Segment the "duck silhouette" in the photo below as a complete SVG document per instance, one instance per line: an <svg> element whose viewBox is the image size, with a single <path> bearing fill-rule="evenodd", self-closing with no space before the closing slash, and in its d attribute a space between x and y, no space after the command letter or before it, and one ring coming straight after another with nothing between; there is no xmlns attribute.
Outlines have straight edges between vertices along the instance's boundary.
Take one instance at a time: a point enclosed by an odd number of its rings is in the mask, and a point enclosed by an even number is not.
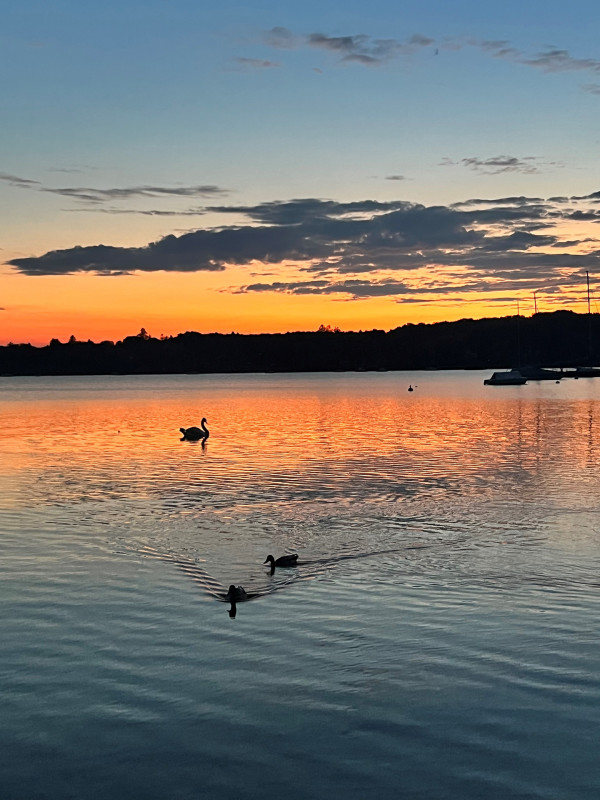
<svg viewBox="0 0 600 800"><path fill-rule="evenodd" d="M272 555L268 555L264 563L265 564L270 563L272 572L277 567L293 567L297 566L298 556L297 554L288 555L282 556L276 559Z"/></svg>
<svg viewBox="0 0 600 800"><path fill-rule="evenodd" d="M233 585L230 585L227 593L224 599L230 602L240 602L246 600L248 597L247 593L242 586L237 586Z"/></svg>
<svg viewBox="0 0 600 800"><path fill-rule="evenodd" d="M237 611L237 602L242 602L251 598L242 586L236 586L233 584L230 585L227 593L224 599L230 602L229 617L235 619Z"/></svg>
<svg viewBox="0 0 600 800"><path fill-rule="evenodd" d="M183 435L183 439L191 441L206 440L210 436L209 431L206 425L207 419L203 417L200 423L201 427L194 426L187 428L180 428L180 431Z"/></svg>

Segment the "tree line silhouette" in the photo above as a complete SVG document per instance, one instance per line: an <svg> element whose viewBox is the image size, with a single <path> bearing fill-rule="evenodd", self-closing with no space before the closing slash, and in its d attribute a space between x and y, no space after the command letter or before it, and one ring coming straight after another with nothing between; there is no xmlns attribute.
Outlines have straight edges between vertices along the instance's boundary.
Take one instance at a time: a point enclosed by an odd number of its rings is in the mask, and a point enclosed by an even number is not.
<svg viewBox="0 0 600 800"><path fill-rule="evenodd" d="M186 332L173 336L154 338L143 328L138 334L116 342L78 341L73 335L65 344L54 338L47 346L37 347L30 344L10 344L0 347L0 375L170 374L179 373L331 371L363 370L472 369L511 367L523 365L554 366L591 365L595 359L595 343L600 333L600 314L582 315L568 310L551 313L538 313L530 317L514 316L450 322L407 324L389 331L378 330L347 332L322 324L317 331L276 334L230 334Z"/></svg>

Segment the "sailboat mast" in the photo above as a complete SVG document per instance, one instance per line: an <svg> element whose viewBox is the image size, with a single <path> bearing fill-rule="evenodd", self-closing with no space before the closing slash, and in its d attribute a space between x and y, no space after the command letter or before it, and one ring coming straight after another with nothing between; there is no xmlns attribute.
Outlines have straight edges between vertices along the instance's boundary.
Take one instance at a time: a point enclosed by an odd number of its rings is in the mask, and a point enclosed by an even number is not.
<svg viewBox="0 0 600 800"><path fill-rule="evenodd" d="M588 316L591 312L590 299L590 286L589 275L589 271L586 271L587 294L587 298Z"/></svg>
<svg viewBox="0 0 600 800"><path fill-rule="evenodd" d="M591 314L590 291L589 271L586 271L587 296L588 330L588 361L590 366L592 366L592 319Z"/></svg>
<svg viewBox="0 0 600 800"><path fill-rule="evenodd" d="M521 351L520 330L520 305L517 299L517 367L521 367Z"/></svg>

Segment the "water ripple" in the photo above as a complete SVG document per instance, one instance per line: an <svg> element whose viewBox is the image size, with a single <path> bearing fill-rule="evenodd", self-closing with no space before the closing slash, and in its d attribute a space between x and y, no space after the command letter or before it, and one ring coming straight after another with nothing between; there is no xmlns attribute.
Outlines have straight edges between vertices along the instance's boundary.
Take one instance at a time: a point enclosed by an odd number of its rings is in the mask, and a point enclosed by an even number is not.
<svg viewBox="0 0 600 800"><path fill-rule="evenodd" d="M434 800L590 799L600 790L595 741L600 718L600 551L598 535L600 444L596 430L600 383L573 382L564 388L527 386L525 392L485 393L480 375L437 375L418 375L108 377L104 379L9 379L0 400L0 521L2 729L0 733L3 794L13 800L126 797L136 800L214 796L254 800L258 786L264 796L369 798L391 793ZM204 446L179 440L179 427L207 416L212 436ZM265 556L298 552L298 567L269 572ZM227 587L242 584L251 598L230 618ZM420 388L408 399L404 384L411 379Z"/></svg>

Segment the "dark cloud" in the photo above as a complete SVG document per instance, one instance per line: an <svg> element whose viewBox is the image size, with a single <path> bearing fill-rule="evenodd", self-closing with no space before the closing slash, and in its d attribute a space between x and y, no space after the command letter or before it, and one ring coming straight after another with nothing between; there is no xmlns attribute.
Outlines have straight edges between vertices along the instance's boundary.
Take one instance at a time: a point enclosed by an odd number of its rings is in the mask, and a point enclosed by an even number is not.
<svg viewBox="0 0 600 800"><path fill-rule="evenodd" d="M562 248L579 246L586 243L592 242L596 243L597 240L589 238L583 238L576 240L569 240L557 241L553 244L551 246L555 248Z"/></svg>
<svg viewBox="0 0 600 800"><path fill-rule="evenodd" d="M141 248L126 248L101 245L49 252L40 257L20 258L8 262L26 275L67 274L78 272L90 272L98 274L112 274L116 271L171 271L175 272L224 270L226 264L247 264L256 260L268 263L279 263L286 259L310 259L319 252L319 241L305 239L298 229L290 227L243 227L220 230L200 230L184 234L178 237L171 235Z"/></svg>
<svg viewBox="0 0 600 800"><path fill-rule="evenodd" d="M557 244L557 237L549 235L539 235L531 233L527 231L517 231L506 236L494 237L487 237L483 244L479 249L479 253L483 250L487 251L504 252L526 251L532 248L554 246Z"/></svg>
<svg viewBox="0 0 600 800"><path fill-rule="evenodd" d="M248 205L215 206L209 210L245 217L249 223L190 231L168 236L139 249L102 245L72 248L8 262L22 273L32 276L86 272L112 276L137 271L221 271L230 266L246 267L256 279L232 291L331 295L345 300L381 296L404 298L471 291L486 292L544 288L564 279L565 272L600 271L600 251L588 235L561 241L554 224L596 221L598 217L589 206L599 195L595 192L582 197L546 200L522 197L491 199L474 198L452 206L427 206L402 200L381 202L372 200L350 202L305 198ZM265 269L277 268L277 279L265 281ZM424 272L430 277L423 287ZM584 242L589 252L581 252Z"/></svg>
<svg viewBox="0 0 600 800"><path fill-rule="evenodd" d="M393 281L380 282L374 281L347 280L338 282L316 281L308 281L261 283L252 284L244 287L240 290L241 293L260 292L273 292L302 295L318 294L323 295L339 294L350 295L357 299L363 297L386 296L410 293L410 289L404 283Z"/></svg>
<svg viewBox="0 0 600 800"><path fill-rule="evenodd" d="M286 201L272 201L250 206L211 206L206 210L222 213L243 214L255 221L267 224L282 225L297 225L309 220L325 220L343 217L359 218L381 212L411 208L413 204L406 201L388 201L382 202L370 200L344 203L313 198L305 198Z"/></svg>
<svg viewBox="0 0 600 800"><path fill-rule="evenodd" d="M596 201L600 200L600 191L597 191L590 194L581 196L574 196L570 198L575 201L582 200L592 200Z"/></svg>
<svg viewBox="0 0 600 800"><path fill-rule="evenodd" d="M443 207L426 207L405 202L385 203L370 201L337 204L333 201L293 200L288 203L268 203L252 207L231 207L230 211L244 214L269 224L194 231L179 237L169 236L144 248L128 248L108 247L103 245L51 252L39 257L14 259L11 264L26 274L56 274L80 271L111 273L117 270L167 270L178 271L223 269L228 264L248 264L254 261L277 263L288 260L367 260L371 250L396 256L416 248L461 247L478 242L483 236L464 227L462 213Z"/></svg>
<svg viewBox="0 0 600 800"><path fill-rule="evenodd" d="M369 37L364 35L350 36L328 36L321 33L313 33L308 36L308 42L310 45L336 51L345 54L355 54L362 51L369 41Z"/></svg>
<svg viewBox="0 0 600 800"><path fill-rule="evenodd" d="M451 208L462 208L481 205L490 205L494 206L503 205L529 205L533 202L543 202L543 199L536 197L530 198L523 196L516 197L510 197L490 199L471 199L452 204ZM549 198L558 200L560 198Z"/></svg>
<svg viewBox="0 0 600 800"><path fill-rule="evenodd" d="M570 219L582 221L586 220L591 221L600 222L600 211L594 210L583 211L581 210L577 210L568 215Z"/></svg>
<svg viewBox="0 0 600 800"><path fill-rule="evenodd" d="M409 55L421 49L432 45L434 40L420 34L415 34L404 40L390 38L384 39L376 39L364 34L348 36L330 36L320 33L312 33L307 38L308 46L329 50L340 55L343 62L354 62L363 64L367 66L377 65L401 56Z"/></svg>
<svg viewBox="0 0 600 800"><path fill-rule="evenodd" d="M271 292L301 295L313 294L324 295L346 295L355 300L377 297L394 297L403 296L419 295L411 302L418 302L429 295L445 295L449 293L448 285L441 285L425 287L416 287L400 281L390 280L376 280L370 281L353 279L349 280L325 282L319 281L291 282L287 283L279 282L249 285L242 288L241 293L264 292ZM489 288L480 280L464 280L452 287L451 292L480 291L485 288Z"/></svg>
<svg viewBox="0 0 600 800"><path fill-rule="evenodd" d="M393 181L401 181L406 180L405 175L395 174L394 175L390 175L385 178L386 180Z"/></svg>
<svg viewBox="0 0 600 800"><path fill-rule="evenodd" d="M464 220L469 224L492 225L497 224L525 226L530 231L538 228L542 225L549 224L557 213L554 207L538 202L532 202L530 206L520 205L512 206L508 205L492 206L486 208L466 209L462 212Z"/></svg>
<svg viewBox="0 0 600 800"><path fill-rule="evenodd" d="M309 34L307 41L310 46L329 50L340 55L343 61L353 61L367 65L374 65L390 59L397 55L401 46L397 41L392 39L376 40L364 35L346 36L330 36L320 33Z"/></svg>
<svg viewBox="0 0 600 800"><path fill-rule="evenodd" d="M258 283L249 285L237 290L237 293L256 292L270 292L277 291L295 293L293 292L304 293L310 293L313 289L318 290L324 289L328 287L328 282L324 280L316 280L312 281L281 282L265 283Z"/></svg>
<svg viewBox="0 0 600 800"><path fill-rule="evenodd" d="M596 83L590 84L582 84L581 88L585 91L592 94L596 95L600 95L600 84Z"/></svg>

